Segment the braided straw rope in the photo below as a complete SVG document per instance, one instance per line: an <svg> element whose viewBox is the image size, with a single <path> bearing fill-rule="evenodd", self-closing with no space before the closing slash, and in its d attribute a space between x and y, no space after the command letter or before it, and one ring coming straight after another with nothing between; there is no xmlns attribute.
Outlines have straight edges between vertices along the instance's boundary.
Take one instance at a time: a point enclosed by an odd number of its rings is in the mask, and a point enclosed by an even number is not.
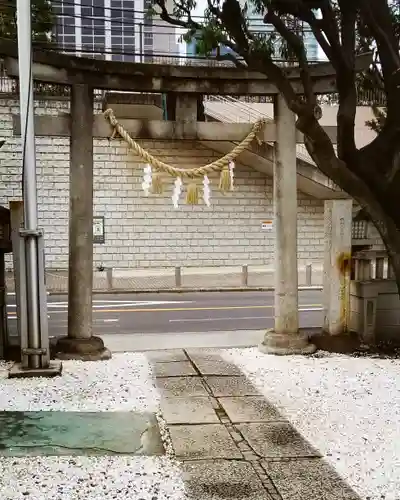
<svg viewBox="0 0 400 500"><path fill-rule="evenodd" d="M129 146L133 150L147 163L157 170L165 172L174 177L193 178L202 177L213 172L218 172L228 166L230 162L235 160L251 143L264 126L266 121L265 119L261 119L254 123L250 132L239 144L235 146L231 152L211 163L201 167L186 169L174 167L163 162L152 155L142 148L128 133L116 118L112 109L108 108L104 113L105 118L108 120L113 128L113 133L111 137L115 137L117 132L121 137Z"/></svg>

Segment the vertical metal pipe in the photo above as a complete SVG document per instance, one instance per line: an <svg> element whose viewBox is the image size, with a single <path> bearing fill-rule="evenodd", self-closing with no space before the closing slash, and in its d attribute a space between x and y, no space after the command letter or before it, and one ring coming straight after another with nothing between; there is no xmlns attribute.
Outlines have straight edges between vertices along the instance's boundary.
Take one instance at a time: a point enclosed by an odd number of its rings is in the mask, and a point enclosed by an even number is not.
<svg viewBox="0 0 400 500"><path fill-rule="evenodd" d="M24 225L26 231L37 231L37 194L34 119L33 85L32 70L32 41L31 18L31 0L17 0L18 50L20 99L21 133L23 148L23 158L24 218ZM40 336L38 278L37 266L38 260L37 239L32 235L26 239L26 262L27 276L26 287L28 322L28 330L29 348L40 348ZM31 358L31 368L38 368L40 364L40 357L34 354Z"/></svg>
<svg viewBox="0 0 400 500"><path fill-rule="evenodd" d="M143 23L140 23L139 26L139 43L140 57L140 61L142 64L144 60L144 56L143 51L144 51L143 44L144 40L143 39Z"/></svg>
<svg viewBox="0 0 400 500"><path fill-rule="evenodd" d="M312 265L310 264L308 265L306 265L306 286L311 286L312 284Z"/></svg>

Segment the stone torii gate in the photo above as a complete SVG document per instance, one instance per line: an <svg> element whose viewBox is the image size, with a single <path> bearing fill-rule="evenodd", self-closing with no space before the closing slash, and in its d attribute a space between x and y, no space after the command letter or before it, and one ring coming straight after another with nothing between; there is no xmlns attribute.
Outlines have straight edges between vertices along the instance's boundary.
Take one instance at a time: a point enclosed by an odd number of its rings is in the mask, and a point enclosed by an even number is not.
<svg viewBox="0 0 400 500"><path fill-rule="evenodd" d="M276 231L275 262L275 328L267 332L260 348L265 352L281 354L312 352L314 348L307 335L299 330L297 244L297 172L296 143L303 143L303 136L295 129L295 117L271 82L264 75L236 69L182 67L103 61L68 56L49 52L34 51L33 78L38 81L71 86L71 113L59 117L35 116L35 135L70 137L71 158L70 169L69 274L69 291L68 338L60 339L58 345L59 356L68 358L99 359L106 357L107 353L101 340L92 335L93 244L92 237L93 205L93 138L109 138L112 131L103 116L93 114L93 92L95 88L124 91L164 93L174 96L175 108L175 121L159 121L128 119L118 120L134 139L172 140L187 139L202 141L241 141L250 131L251 125L198 121L198 95L273 95L275 105L274 121L265 125L261 139L274 144L274 185L273 194ZM338 260L351 251L351 199L326 201L324 291L325 330L331 334L341 333L346 329L345 310L347 306L346 287ZM335 93L334 70L329 63L321 63L310 67L316 93ZM18 66L14 47L9 46L0 50L9 76L18 77ZM288 68L287 73L296 92L303 94L299 68ZM357 58L357 71L365 69L371 60L369 55ZM14 115L14 134L20 134L20 116ZM336 127L325 127L326 131L335 143Z"/></svg>

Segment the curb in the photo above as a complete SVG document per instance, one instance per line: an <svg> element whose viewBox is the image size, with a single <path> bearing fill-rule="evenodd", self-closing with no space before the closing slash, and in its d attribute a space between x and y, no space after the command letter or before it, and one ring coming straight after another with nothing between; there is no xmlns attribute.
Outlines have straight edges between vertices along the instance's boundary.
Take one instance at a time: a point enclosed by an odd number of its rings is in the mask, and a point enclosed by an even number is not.
<svg viewBox="0 0 400 500"><path fill-rule="evenodd" d="M229 287L209 288L205 287L201 288L191 288L186 288L155 289L127 289L93 290L93 295L110 295L133 294L150 294L173 293L179 294L188 293L217 292L273 292L275 287ZM319 285L314 285L312 286L299 286L298 291L322 291L323 287ZM51 296L54 295L67 295L68 291L48 291L47 294Z"/></svg>

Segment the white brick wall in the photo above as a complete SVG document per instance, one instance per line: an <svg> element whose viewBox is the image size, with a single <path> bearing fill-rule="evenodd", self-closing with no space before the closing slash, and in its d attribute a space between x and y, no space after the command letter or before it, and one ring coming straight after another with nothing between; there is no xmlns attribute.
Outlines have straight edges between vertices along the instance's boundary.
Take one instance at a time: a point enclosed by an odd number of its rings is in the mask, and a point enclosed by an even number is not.
<svg viewBox="0 0 400 500"><path fill-rule="evenodd" d="M96 140L94 146L94 215L105 215L106 244L94 246L95 264L113 268L156 267L179 265L207 266L212 265L273 264L274 234L262 231L260 222L272 217L272 180L248 167L237 165L235 172L237 187L235 193L223 196L216 189L212 189L212 207L188 206L183 203L178 210L174 210L170 199L172 187L171 180L166 177L166 194L145 198L141 188L143 164L120 140ZM37 163L40 225L45 229L46 262L47 268L62 269L68 266L68 192L69 140L59 138L39 137L37 141ZM21 153L21 139L12 137L12 112L18 112L18 102L0 100L0 137L8 137L6 144L0 150L1 174L0 204L7 206L10 200L20 199ZM298 255L301 263L322 263L323 242L323 202L299 193L299 222ZM161 159L176 166L189 167L204 165L219 156L194 142L177 143L145 142L143 146ZM67 109L67 102L36 102L36 113L56 114ZM215 177L211 180L216 187L219 180Z"/></svg>

